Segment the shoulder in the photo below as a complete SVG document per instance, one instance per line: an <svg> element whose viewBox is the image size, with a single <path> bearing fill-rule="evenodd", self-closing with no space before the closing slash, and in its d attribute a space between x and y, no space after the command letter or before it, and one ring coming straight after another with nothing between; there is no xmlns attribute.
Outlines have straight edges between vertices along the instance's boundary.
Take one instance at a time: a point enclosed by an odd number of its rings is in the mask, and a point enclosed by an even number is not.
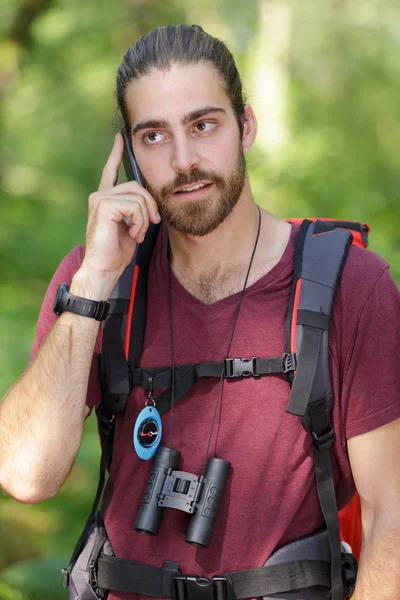
<svg viewBox="0 0 400 600"><path fill-rule="evenodd" d="M368 290L372 289L384 271L389 270L389 264L379 255L372 251L352 245L349 250L347 258L343 270L340 285L341 289L347 288L363 292L363 297Z"/></svg>
<svg viewBox="0 0 400 600"><path fill-rule="evenodd" d="M389 269L389 264L380 256L376 253L369 250L352 245L349 250L339 283L336 295L334 307L334 314L340 312L342 321L346 320L346 330L352 329L352 323L355 327L363 311L367 309L371 300L371 296L391 277Z"/></svg>
<svg viewBox="0 0 400 600"><path fill-rule="evenodd" d="M341 358L337 357L339 364L348 359L353 352L357 338L367 334L365 342L368 346L373 338L372 332L384 327L387 337L394 328L395 319L400 318L400 293L390 271L389 264L381 256L367 249L351 246L342 273L336 294L333 312L332 330Z"/></svg>
<svg viewBox="0 0 400 600"><path fill-rule="evenodd" d="M389 263L376 253L370 250L362 248L352 245L349 249L348 255L343 268L337 291L337 299L342 308L349 306L353 308L353 310L362 309L368 301L370 295L376 287L380 285L385 275L390 277L389 267Z"/></svg>

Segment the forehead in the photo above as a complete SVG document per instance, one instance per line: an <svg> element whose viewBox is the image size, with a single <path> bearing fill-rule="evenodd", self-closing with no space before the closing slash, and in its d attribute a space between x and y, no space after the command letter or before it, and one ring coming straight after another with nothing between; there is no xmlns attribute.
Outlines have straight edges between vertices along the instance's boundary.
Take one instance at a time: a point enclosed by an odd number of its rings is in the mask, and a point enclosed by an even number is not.
<svg viewBox="0 0 400 600"><path fill-rule="evenodd" d="M172 124L180 122L183 115L206 106L217 106L229 111L230 107L230 101L222 85L220 77L210 63L203 62L189 65L173 64L169 70L153 69L150 73L130 82L126 91L126 102L132 127L139 121L155 119L163 119Z"/></svg>

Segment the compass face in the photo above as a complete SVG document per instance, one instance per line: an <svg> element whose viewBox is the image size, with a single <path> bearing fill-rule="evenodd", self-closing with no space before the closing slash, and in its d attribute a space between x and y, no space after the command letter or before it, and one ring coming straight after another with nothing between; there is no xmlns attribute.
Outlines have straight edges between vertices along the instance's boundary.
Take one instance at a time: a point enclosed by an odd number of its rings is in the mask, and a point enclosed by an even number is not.
<svg viewBox="0 0 400 600"><path fill-rule="evenodd" d="M137 437L139 442L142 447L148 448L154 445L158 441L160 436L160 432L158 424L156 420L150 417L144 420L140 425L137 433Z"/></svg>
<svg viewBox="0 0 400 600"><path fill-rule="evenodd" d="M161 441L162 433L162 423L160 415L157 409L154 407L145 406L139 414L134 425L133 438L133 443L135 451L139 458L143 460L147 460L153 457Z"/></svg>

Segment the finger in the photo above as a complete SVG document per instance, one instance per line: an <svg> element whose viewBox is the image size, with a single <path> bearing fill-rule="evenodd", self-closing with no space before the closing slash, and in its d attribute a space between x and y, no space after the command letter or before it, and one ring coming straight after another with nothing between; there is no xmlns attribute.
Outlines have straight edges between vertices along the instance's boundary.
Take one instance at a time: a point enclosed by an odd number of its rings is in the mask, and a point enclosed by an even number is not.
<svg viewBox="0 0 400 600"><path fill-rule="evenodd" d="M98 190L101 191L108 190L116 185L118 179L118 175L123 155L124 145L122 134L118 133L115 137L115 141L108 159L102 173L102 175Z"/></svg>
<svg viewBox="0 0 400 600"><path fill-rule="evenodd" d="M100 219L103 223L107 221L113 221L119 224L124 221L129 231L130 237L140 243L143 241L149 225L149 218L147 206L142 196L138 196L134 197L117 195L110 197L102 197L97 205L97 209Z"/></svg>
<svg viewBox="0 0 400 600"><path fill-rule="evenodd" d="M118 223L130 217L132 219L132 223L140 223L140 228L145 224L144 212L148 210L142 198L138 196L133 198L131 197L115 196L113 197L102 197L97 203L93 204L89 214L92 218L103 223L110 222L114 222Z"/></svg>
<svg viewBox="0 0 400 600"><path fill-rule="evenodd" d="M149 216L148 211L146 205L144 205L140 203L138 203L140 207L142 214L143 223L141 228L137 230L137 238L136 236L137 241L141 243L143 241L149 225ZM130 231L134 226L133 219L132 220L132 224L130 228L129 227Z"/></svg>
<svg viewBox="0 0 400 600"><path fill-rule="evenodd" d="M130 192L142 196L146 202L151 222L155 223L159 223L161 219L158 210L158 206L152 195L142 186L138 182L134 181L130 181L119 184L113 188L113 194L119 195L120 194L125 194Z"/></svg>
<svg viewBox="0 0 400 600"><path fill-rule="evenodd" d="M145 236L148 226L149 221L147 216L147 223L146 225L145 211L141 205L137 203L133 210L130 220L132 224L128 228L130 237L141 244Z"/></svg>

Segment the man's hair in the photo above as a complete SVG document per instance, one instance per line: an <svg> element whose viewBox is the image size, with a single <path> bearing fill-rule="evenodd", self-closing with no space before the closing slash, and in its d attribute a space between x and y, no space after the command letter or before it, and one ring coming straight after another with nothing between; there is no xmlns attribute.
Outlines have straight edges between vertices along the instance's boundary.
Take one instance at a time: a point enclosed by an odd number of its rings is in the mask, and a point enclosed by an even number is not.
<svg viewBox="0 0 400 600"><path fill-rule="evenodd" d="M159 27L146 34L127 50L121 64L118 69L116 83L116 97L119 111L126 126L130 125L129 115L126 104L125 97L126 88L130 81L137 79L149 73L153 69L167 70L174 64L179 63L185 65L206 62L210 62L219 75L223 86L229 98L242 136L243 132L244 100L241 80L233 56L222 41L208 34L198 25L191 26L179 24Z"/></svg>

